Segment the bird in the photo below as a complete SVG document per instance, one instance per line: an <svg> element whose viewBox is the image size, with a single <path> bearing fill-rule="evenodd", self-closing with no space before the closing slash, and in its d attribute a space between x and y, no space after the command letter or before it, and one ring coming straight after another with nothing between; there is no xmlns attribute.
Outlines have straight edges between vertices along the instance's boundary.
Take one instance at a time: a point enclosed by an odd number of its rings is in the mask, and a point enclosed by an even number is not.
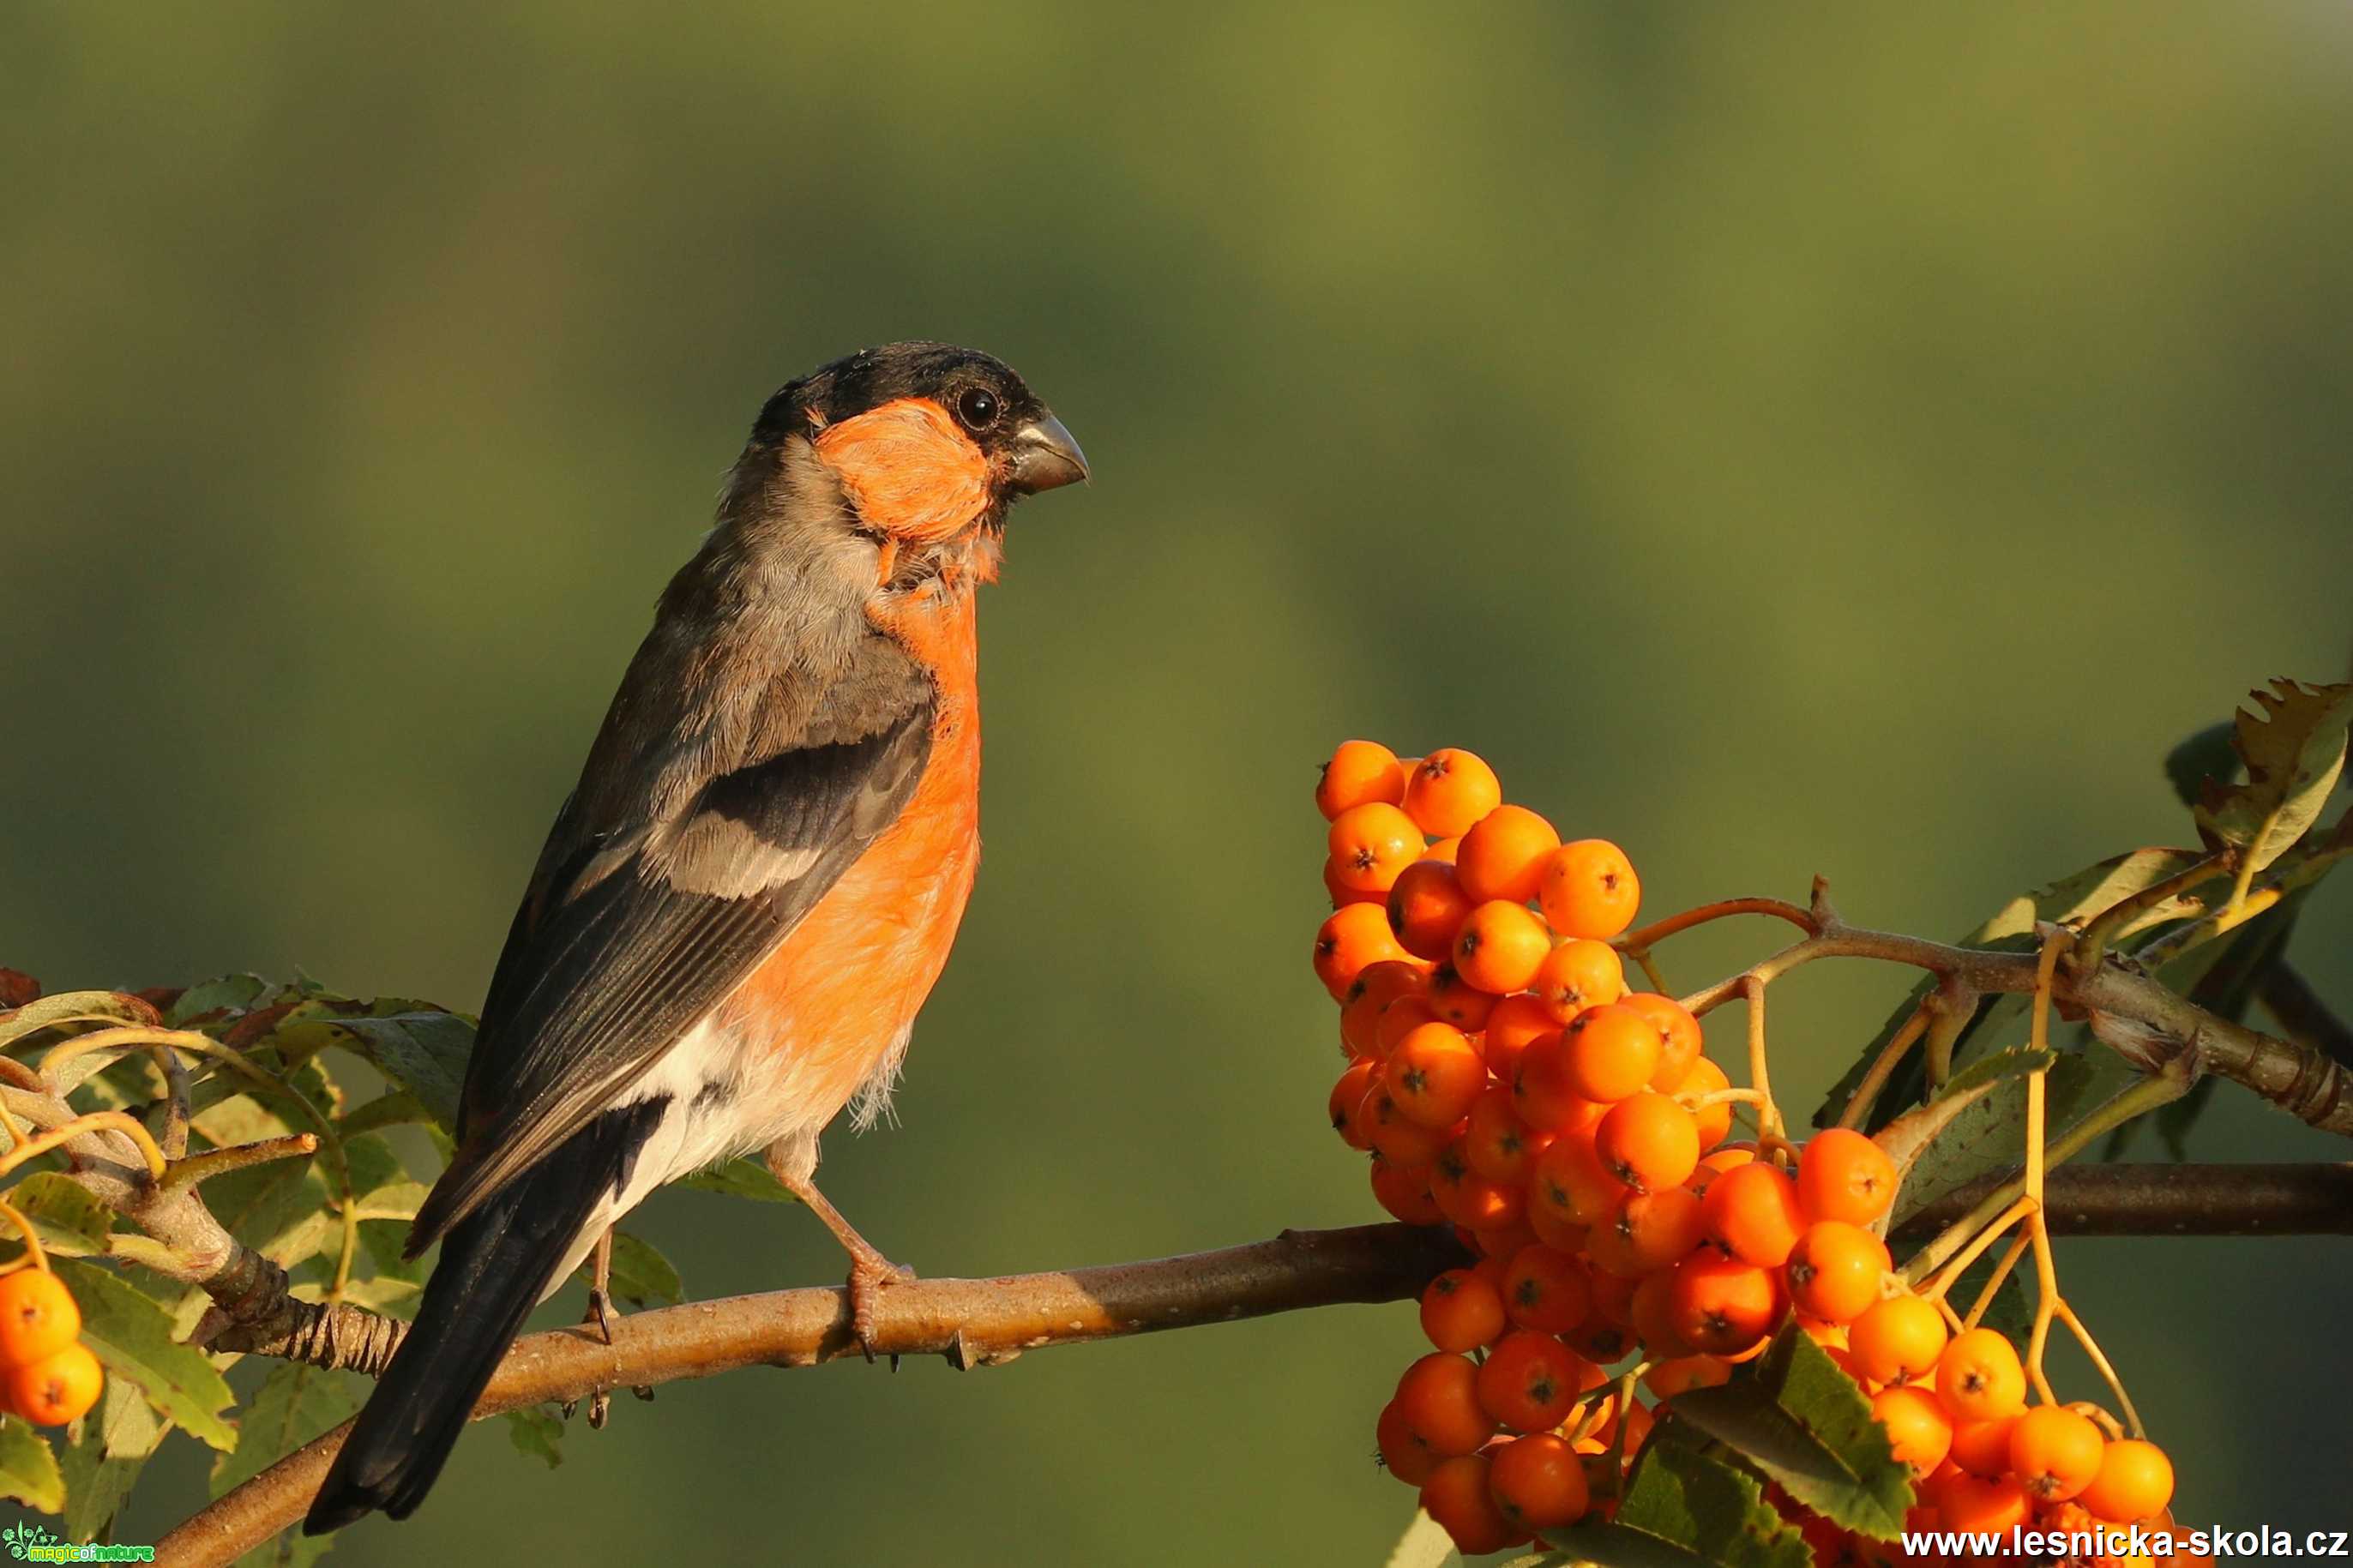
<svg viewBox="0 0 2353 1568"><path fill-rule="evenodd" d="M1008 511L1018 499L1088 479L1087 458L1066 427L1011 368L991 355L945 343L907 341L860 351L786 384L766 400L722 488L713 528L668 585L531 874L487 992L460 1097L453 1156L414 1216L407 1256L441 1245L412 1325L352 1427L306 1517L305 1533L324 1534L377 1510L400 1520L419 1507L526 1316L595 1252L605 1260L613 1223L663 1184L754 1151L848 1251L855 1333L870 1347L876 1294L906 1275L847 1222L814 1184L820 1133L848 1107L861 1129L887 1109L916 1016L944 966L977 869L979 751L975 595L997 574ZM611 1333L599 1275L590 1312Z"/></svg>

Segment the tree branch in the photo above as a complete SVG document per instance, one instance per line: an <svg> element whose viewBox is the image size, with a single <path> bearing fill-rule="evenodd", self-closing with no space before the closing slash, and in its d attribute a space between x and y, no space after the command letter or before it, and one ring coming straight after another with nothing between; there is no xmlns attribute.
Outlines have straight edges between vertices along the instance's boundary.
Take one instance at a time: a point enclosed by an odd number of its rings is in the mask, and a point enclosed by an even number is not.
<svg viewBox="0 0 2353 1568"><path fill-rule="evenodd" d="M2179 1237L2353 1235L2353 1164L2185 1164L2128 1163L2054 1168L2044 1175L2048 1223L2052 1235ZM1907 1219L1892 1241L1926 1241L1965 1215L2007 1179L1998 1173L1939 1198Z"/></svg>

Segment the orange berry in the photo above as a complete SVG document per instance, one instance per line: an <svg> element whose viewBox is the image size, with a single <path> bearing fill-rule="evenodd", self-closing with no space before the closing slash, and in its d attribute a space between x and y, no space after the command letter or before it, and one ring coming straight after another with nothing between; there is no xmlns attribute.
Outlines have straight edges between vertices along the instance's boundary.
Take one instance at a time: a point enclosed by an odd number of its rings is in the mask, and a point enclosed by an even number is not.
<svg viewBox="0 0 2353 1568"><path fill-rule="evenodd" d="M1653 992L1633 992L1618 998L1651 1020L1661 1035L1661 1056L1650 1087L1671 1092L1702 1054L1704 1040L1701 1027L1695 1017L1674 1000Z"/></svg>
<svg viewBox="0 0 2353 1568"><path fill-rule="evenodd" d="M73 1342L32 1364L10 1367L0 1384L0 1400L9 1409L37 1426L60 1426L79 1418L95 1405L102 1390L103 1372L96 1357L85 1345Z"/></svg>
<svg viewBox="0 0 2353 1568"><path fill-rule="evenodd" d="M1391 1003L1407 996L1424 994L1429 981L1424 966L1409 960L1383 960L1366 965L1347 985L1341 999L1340 1026L1343 1044L1350 1055L1361 1058L1382 1055L1377 1037L1379 1021Z"/></svg>
<svg viewBox="0 0 2353 1568"><path fill-rule="evenodd" d="M1464 982L1498 996L1526 988L1551 949L1551 940L1541 921L1525 906L1495 900L1475 907L1464 920L1452 947L1452 962Z"/></svg>
<svg viewBox="0 0 2353 1568"><path fill-rule="evenodd" d="M1786 1279L1792 1303L1799 1311L1830 1324L1849 1324L1879 1299L1880 1283L1892 1263L1885 1243L1869 1231L1841 1221L1815 1222L1802 1232L1786 1259Z"/></svg>
<svg viewBox="0 0 2353 1568"><path fill-rule="evenodd" d="M1369 964L1385 960L1404 960L1409 957L1391 934L1385 910L1377 902L1349 904L1335 910L1319 928L1314 950L1314 970L1335 1002L1344 998L1350 984Z"/></svg>
<svg viewBox="0 0 2353 1568"><path fill-rule="evenodd" d="M1423 858L1441 861L1451 866L1455 863L1458 856L1461 838L1460 835L1432 839L1424 851Z"/></svg>
<svg viewBox="0 0 2353 1568"><path fill-rule="evenodd" d="M1465 1556L1498 1552L1526 1538L1525 1533L1504 1517L1491 1494L1491 1462L1484 1453L1446 1459L1434 1468L1421 1488L1419 1507L1445 1530Z"/></svg>
<svg viewBox="0 0 2353 1568"><path fill-rule="evenodd" d="M1703 1056L1694 1060L1687 1073L1672 1088L1663 1091L1690 1106L1731 1086L1723 1068ZM1720 1101L1694 1110L1704 1151L1715 1149L1728 1134L1732 1126L1733 1106L1731 1101Z"/></svg>
<svg viewBox="0 0 2353 1568"><path fill-rule="evenodd" d="M2094 1480L2079 1494L2078 1500L2094 1519L2110 1523L2135 1523L2163 1512L2170 1501L2176 1481L2169 1458L2157 1446L2142 1439L2124 1439L2107 1444Z"/></svg>
<svg viewBox="0 0 2353 1568"><path fill-rule="evenodd" d="M1401 805L1424 832L1434 837L1461 836L1503 802L1500 784L1491 767L1473 753L1454 748L1441 748L1428 754L1408 773Z"/></svg>
<svg viewBox="0 0 2353 1568"><path fill-rule="evenodd" d="M1630 1192L1615 1215L1592 1230L1595 1261L1620 1278L1639 1278L1672 1267L1704 1241L1704 1223L1701 1198L1684 1187L1672 1186L1647 1192Z"/></svg>
<svg viewBox="0 0 2353 1568"><path fill-rule="evenodd" d="M1648 1360L1659 1362L1694 1353L1675 1331L1672 1321L1673 1267L1651 1272L1638 1280L1629 1304L1630 1325Z"/></svg>
<svg viewBox="0 0 2353 1568"><path fill-rule="evenodd" d="M1327 855L1323 869L1324 882L1331 906L1335 910L1353 903L1382 901L1384 895L1379 892L1348 887L1339 877L1337 864Z"/></svg>
<svg viewBox="0 0 2353 1568"><path fill-rule="evenodd" d="M1455 860L1461 886L1475 902L1501 900L1525 904L1534 900L1546 858L1560 846L1559 835L1550 823L1537 814L1516 805L1498 805L1463 833Z"/></svg>
<svg viewBox="0 0 2353 1568"><path fill-rule="evenodd" d="M1973 1475L1989 1479L2007 1475L2010 1468L2009 1450L2010 1435L2018 1416L2010 1415L1987 1420L1957 1419L1954 1424L1953 1438L1949 1456L1953 1463Z"/></svg>
<svg viewBox="0 0 2353 1568"><path fill-rule="evenodd" d="M2089 1487L2100 1472L2106 1443L2098 1426L2084 1415L2064 1406L2039 1405L2023 1413L2011 1428L2010 1452L2012 1473L2030 1497L2042 1504L2073 1500Z"/></svg>
<svg viewBox="0 0 2353 1568"><path fill-rule="evenodd" d="M1735 1257L1759 1267L1778 1268L1786 1264L1806 1224L1792 1179L1777 1166L1767 1162L1753 1162L1726 1172L1711 1184L1704 1200L1709 1236Z"/></svg>
<svg viewBox="0 0 2353 1568"><path fill-rule="evenodd" d="M1565 1419L1581 1389L1583 1364L1577 1356L1551 1333L1527 1329L1513 1330L1495 1344L1477 1371L1477 1394L1481 1409L1501 1425L1517 1432L1535 1432L1552 1428Z"/></svg>
<svg viewBox="0 0 2353 1568"><path fill-rule="evenodd" d="M1540 1244L1524 1247L1513 1256L1506 1269L1503 1299L1505 1314L1516 1326L1556 1334L1571 1329L1586 1318L1593 1302L1585 1273L1573 1256Z"/></svg>
<svg viewBox="0 0 2353 1568"><path fill-rule="evenodd" d="M1455 1224L1473 1232L1485 1232L1515 1226L1524 1218L1525 1189L1521 1184L1493 1182L1471 1170L1458 1141L1442 1152L1431 1165L1430 1192L1441 1213Z"/></svg>
<svg viewBox="0 0 2353 1568"><path fill-rule="evenodd" d="M1452 963L1440 963L1430 972L1426 1001L1440 1018L1469 1033L1482 1033L1500 998L1466 982Z"/></svg>
<svg viewBox="0 0 2353 1568"><path fill-rule="evenodd" d="M1373 802L1350 807L1332 821L1326 836L1333 878L1341 887L1386 894L1402 871L1421 858L1423 837L1410 818L1396 805Z"/></svg>
<svg viewBox="0 0 2353 1568"><path fill-rule="evenodd" d="M1519 1533L1561 1528L1582 1518L1591 1503L1582 1460L1569 1443L1553 1434L1535 1434L1500 1444L1492 1452L1489 1475L1490 1490L1504 1519Z"/></svg>
<svg viewBox="0 0 2353 1568"><path fill-rule="evenodd" d="M1858 1368L1868 1381L1885 1384L1924 1376L1936 1365L1947 1342L1947 1326L1935 1307L1919 1296L1906 1294L1877 1300L1849 1325L1849 1346Z"/></svg>
<svg viewBox="0 0 2353 1568"><path fill-rule="evenodd" d="M1578 1015L1565 1029L1567 1084L1581 1099L1615 1103L1644 1089L1656 1068L1660 1050L1659 1034L1640 1012L1614 1002L1591 1008Z"/></svg>
<svg viewBox="0 0 2353 1568"><path fill-rule="evenodd" d="M1435 1352L1413 1362L1400 1377L1394 1395L1407 1426L1428 1451L1441 1458L1474 1452L1494 1433L1494 1421L1482 1407L1478 1394L1478 1366L1462 1354Z"/></svg>
<svg viewBox="0 0 2353 1568"><path fill-rule="evenodd" d="M1525 1183L1535 1158L1553 1140L1553 1133L1530 1127L1518 1116L1511 1091L1500 1084L1486 1089L1473 1102L1467 1118L1464 1153L1472 1170L1492 1180L1506 1183Z"/></svg>
<svg viewBox="0 0 2353 1568"><path fill-rule="evenodd" d="M1374 1057L1385 1060L1409 1033L1426 1024L1440 1021L1423 993L1416 993L1397 998L1382 1010L1373 1027Z"/></svg>
<svg viewBox="0 0 2353 1568"><path fill-rule="evenodd" d="M1533 1037L1518 1053L1510 1083L1518 1112L1528 1123L1565 1135L1580 1126L1588 1130L1599 1124L1599 1116L1588 1110L1595 1102L1585 1100L1571 1088L1565 1036L1557 1030Z"/></svg>
<svg viewBox="0 0 2353 1568"><path fill-rule="evenodd" d="M1983 1479L1957 1468L1946 1472L1929 1489L1942 1528L1954 1531L2002 1535L2027 1523L2031 1517L2032 1506L2024 1489L2014 1478Z"/></svg>
<svg viewBox="0 0 2353 1568"><path fill-rule="evenodd" d="M1666 1096L1643 1089L1613 1104L1596 1130L1596 1148L1605 1165L1622 1182L1640 1193L1679 1187L1697 1167L1700 1153L1697 1127L1692 1115Z"/></svg>
<svg viewBox="0 0 2353 1568"><path fill-rule="evenodd" d="M1736 1355L1759 1345L1772 1331L1783 1304L1774 1279L1767 1269L1703 1251L1688 1258L1676 1267L1670 1310L1672 1328L1684 1343L1702 1352L1722 1356Z"/></svg>
<svg viewBox="0 0 2353 1568"><path fill-rule="evenodd" d="M1939 1358L1936 1384L1938 1396L1957 1422L1981 1422L2016 1416L2026 1410L2027 1378L2019 1355L2008 1338L1997 1331L1980 1327L1955 1335Z"/></svg>
<svg viewBox="0 0 2353 1568"><path fill-rule="evenodd" d="M52 1274L41 1268L25 1268L0 1278L0 1368L20 1368L44 1362L73 1343L81 1331L81 1314L69 1289Z"/></svg>
<svg viewBox="0 0 2353 1568"><path fill-rule="evenodd" d="M1432 1129L1449 1128L1462 1119L1487 1082L1486 1068L1477 1048L1462 1031L1444 1022L1431 1022L1416 1026L1398 1042L1383 1065L1383 1085L1407 1118Z"/></svg>
<svg viewBox="0 0 2353 1568"><path fill-rule="evenodd" d="M1556 1021L1568 1024L1588 1008L1620 1000L1626 990L1622 962L1615 951L1604 943L1585 939L1571 939L1553 948L1544 956L1528 987Z"/></svg>
<svg viewBox="0 0 2353 1568"><path fill-rule="evenodd" d="M1479 901L1469 895L1459 879L1455 868L1443 860L1424 858L1401 869L1388 891L1386 907L1389 923L1401 948L1418 957L1432 961L1447 957L1464 920Z"/></svg>
<svg viewBox="0 0 2353 1568"><path fill-rule="evenodd" d="M1899 1385L1884 1389L1872 1399L1873 1415L1886 1429L1895 1459L1909 1466L1915 1479L1928 1475L1945 1462L1954 1436L1951 1419L1934 1394L1916 1387Z"/></svg>
<svg viewBox="0 0 2353 1568"><path fill-rule="evenodd" d="M1493 1287L1470 1269L1448 1269L1433 1279L1419 1299L1419 1321L1424 1333L1440 1352L1465 1352L1493 1341L1504 1330L1505 1315L1504 1300Z"/></svg>
<svg viewBox="0 0 2353 1568"><path fill-rule="evenodd" d="M1427 1166L1403 1166L1377 1156L1371 1163L1371 1186L1377 1204L1393 1217L1409 1225L1430 1226L1442 1223L1444 1218L1430 1192L1430 1172Z"/></svg>
<svg viewBox="0 0 2353 1568"><path fill-rule="evenodd" d="M1582 1254L1587 1247L1589 1230L1563 1213L1539 1202L1532 1171L1530 1181L1529 1196L1525 1219L1537 1239L1556 1249L1575 1255Z"/></svg>
<svg viewBox="0 0 2353 1568"><path fill-rule="evenodd" d="M1584 839L1562 845L1546 858L1539 872L1537 894L1548 922L1560 935L1606 940L1618 936L1631 924L1640 903L1640 882L1629 859L1616 845L1601 839Z"/></svg>
<svg viewBox="0 0 2353 1568"><path fill-rule="evenodd" d="M1570 1134L1556 1138L1535 1161L1529 1192L1531 1211L1549 1210L1555 1218L1589 1227L1600 1224L1616 1213L1630 1191L1607 1171L1588 1140Z"/></svg>
<svg viewBox="0 0 2353 1568"><path fill-rule="evenodd" d="M1341 1074L1327 1100L1327 1111L1333 1127L1350 1146L1364 1151L1372 1146L1356 1113L1366 1094L1373 1089L1379 1064L1366 1059L1356 1062Z"/></svg>
<svg viewBox="0 0 2353 1568"><path fill-rule="evenodd" d="M1482 1033L1483 1052L1491 1072L1503 1083L1509 1085L1515 1077L1523 1051L1537 1037L1557 1032L1558 1026L1535 997L1523 994L1500 996L1489 1016Z"/></svg>
<svg viewBox="0 0 2353 1568"><path fill-rule="evenodd" d="M1494 1258L1507 1260L1526 1247L1536 1245L1542 1240L1528 1223L1525 1208L1525 1187L1516 1185L1514 1190L1522 1194L1521 1201L1514 1209L1518 1216L1511 1225L1499 1228L1488 1228L1472 1233L1472 1244L1482 1258Z"/></svg>
<svg viewBox="0 0 2353 1568"><path fill-rule="evenodd" d="M1370 804L1398 805L1404 797L1405 772L1394 752L1377 742L1360 740L1343 741L1322 768L1314 798L1319 810L1328 822L1356 805Z"/></svg>
<svg viewBox="0 0 2353 1568"><path fill-rule="evenodd" d="M1440 1461L1440 1457L1428 1448L1412 1428L1402 1406L1394 1398L1380 1413L1376 1428L1377 1448L1383 1467L1398 1480L1419 1488Z"/></svg>
<svg viewBox="0 0 2353 1568"><path fill-rule="evenodd" d="M1716 1357L1694 1354L1672 1358L1653 1363L1641 1381L1658 1400L1668 1401L1693 1388L1722 1386L1731 1379L1732 1365Z"/></svg>
<svg viewBox="0 0 2353 1568"><path fill-rule="evenodd" d="M1798 1181L1799 1200L1809 1216L1868 1226L1889 1210L1896 1191L1896 1173L1891 1158L1866 1136L1847 1129L1830 1129L1816 1135L1800 1152Z"/></svg>
<svg viewBox="0 0 2353 1568"><path fill-rule="evenodd" d="M1576 1329L1561 1337L1567 1346L1588 1364L1597 1366L1613 1363L1622 1359L1633 1350L1636 1340L1630 1325L1612 1321L1597 1308L1596 1312Z"/></svg>
<svg viewBox="0 0 2353 1568"><path fill-rule="evenodd" d="M1370 1089L1363 1111L1364 1134L1374 1151L1391 1163L1409 1167L1429 1166L1452 1140L1451 1129L1431 1127L1415 1118L1388 1090L1384 1083Z"/></svg>

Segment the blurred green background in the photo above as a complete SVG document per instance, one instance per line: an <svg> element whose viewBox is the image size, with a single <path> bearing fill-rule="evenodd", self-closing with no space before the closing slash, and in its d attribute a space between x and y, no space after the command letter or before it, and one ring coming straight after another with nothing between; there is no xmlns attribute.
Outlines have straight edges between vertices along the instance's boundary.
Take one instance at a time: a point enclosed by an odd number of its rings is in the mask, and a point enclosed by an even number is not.
<svg viewBox="0 0 2353 1568"><path fill-rule="evenodd" d="M165 984L241 967L476 1006L521 884L664 577L693 547L757 402L782 380L865 342L923 334L983 345L1020 367L1085 442L1096 481L1022 508L985 615L988 858L956 958L920 1026L895 1131L831 1142L828 1190L873 1238L929 1274L976 1274L1179 1252L1375 1216L1357 1164L1320 1127L1334 1025L1305 955L1322 905L1314 764L1344 735L1482 751L1516 798L1630 847L1655 911L1828 876L1857 921L1957 935L2016 890L2127 846L2184 837L2156 759L2268 675L2341 676L2353 577L2353 110L2346 12L2329 4L1681 9L1590 5L1182 7L1150 17L1091 5L633 7L570 2L452 9L19 5L0 20L0 278L8 371L0 383L0 958L53 984ZM853 1366L668 1387L546 1473L478 1430L420 1518L346 1535L353 1567L510 1553L611 1564L702 1554L814 1563L1377 1561L1411 1501L1369 1465L1372 1417L1418 1340L1408 1309L1342 1309L1037 1356L985 1375ZM2188 1519L2345 1524L2348 1248L2337 1240L2065 1245L2070 1286L2181 1465ZM702 1295L838 1279L840 1257L807 1215L671 1194L643 1220ZM1818 967L1775 995L1783 1091L1810 1104L1909 977ZM2344 1148L2233 1094L2196 1139L2208 1157L2341 1158ZM2297 950L2341 1007L2353 901L2331 888ZM153 1473L121 1534L147 1541L202 1497L188 1454ZM1663 955L1686 987L1779 937L1708 931Z"/></svg>

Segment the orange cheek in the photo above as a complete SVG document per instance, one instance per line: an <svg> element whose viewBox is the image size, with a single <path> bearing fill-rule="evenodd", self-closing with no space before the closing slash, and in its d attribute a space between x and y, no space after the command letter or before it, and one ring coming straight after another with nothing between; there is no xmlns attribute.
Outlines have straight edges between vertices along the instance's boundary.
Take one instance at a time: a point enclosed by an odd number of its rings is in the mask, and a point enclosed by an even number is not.
<svg viewBox="0 0 2353 1568"><path fill-rule="evenodd" d="M983 452L958 429L944 408L926 398L900 399L828 427L815 437L815 447L867 525L898 538L928 543L950 538L976 523L988 503L987 463Z"/></svg>

